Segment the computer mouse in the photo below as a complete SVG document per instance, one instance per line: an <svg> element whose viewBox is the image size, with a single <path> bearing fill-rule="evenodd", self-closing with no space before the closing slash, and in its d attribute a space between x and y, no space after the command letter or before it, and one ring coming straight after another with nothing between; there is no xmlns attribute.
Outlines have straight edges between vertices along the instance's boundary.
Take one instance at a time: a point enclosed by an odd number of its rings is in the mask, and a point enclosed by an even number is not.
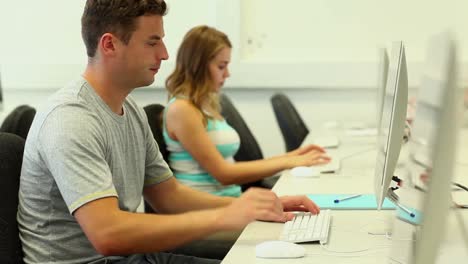
<svg viewBox="0 0 468 264"><path fill-rule="evenodd" d="M256 253L256 257L261 258L300 258L305 256L305 248L302 246L294 243L282 241L266 241L256 245L255 249Z"/></svg>
<svg viewBox="0 0 468 264"><path fill-rule="evenodd" d="M317 177L320 175L320 171L318 169L311 167L301 166L296 167L292 168L290 172L292 176L297 177Z"/></svg>

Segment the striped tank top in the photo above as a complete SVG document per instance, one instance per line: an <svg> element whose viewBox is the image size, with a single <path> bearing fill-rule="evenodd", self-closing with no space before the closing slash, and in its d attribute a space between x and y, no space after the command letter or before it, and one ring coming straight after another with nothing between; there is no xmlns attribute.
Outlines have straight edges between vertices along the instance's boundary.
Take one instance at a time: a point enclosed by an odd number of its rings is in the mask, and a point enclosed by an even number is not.
<svg viewBox="0 0 468 264"><path fill-rule="evenodd" d="M237 197L241 195L241 189L239 185L223 185L213 177L193 158L189 152L185 150L179 142L170 138L167 132L165 121L166 112L168 107L177 99L173 97L169 102L164 113L163 132L163 136L169 152L169 164L176 178L182 183L198 190L221 196L232 196ZM230 162L235 162L233 157L240 147L240 138L236 131L224 120L208 119L206 130L209 137L215 145L217 149L225 159Z"/></svg>

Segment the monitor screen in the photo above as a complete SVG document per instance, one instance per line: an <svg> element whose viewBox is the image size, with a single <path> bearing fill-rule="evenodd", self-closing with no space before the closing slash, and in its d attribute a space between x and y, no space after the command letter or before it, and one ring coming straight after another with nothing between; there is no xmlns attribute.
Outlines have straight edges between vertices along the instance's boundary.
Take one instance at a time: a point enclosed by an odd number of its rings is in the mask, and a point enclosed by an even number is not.
<svg viewBox="0 0 468 264"><path fill-rule="evenodd" d="M376 104L376 121L377 127L379 129L382 116L383 105L384 105L385 92L387 80L389 64L389 59L387 51L385 48L380 48L378 54L378 60L379 58L377 73L377 90L376 95L377 93Z"/></svg>
<svg viewBox="0 0 468 264"><path fill-rule="evenodd" d="M377 203L377 208L381 209L384 200L387 195L388 191L398 159L403 138L406 115L406 111L408 94L408 83L405 52L403 42L394 42L392 46L390 62L385 92L383 99L382 116L380 126L378 129L377 150L377 155L374 180L374 187Z"/></svg>
<svg viewBox="0 0 468 264"><path fill-rule="evenodd" d="M409 149L409 159L404 168L409 178L419 182L424 175L424 191L413 189L408 190L414 193L418 199L403 199L406 197L400 197L399 202L414 211L420 211L421 219L412 230L413 241L406 243L397 239L398 243L393 243L391 258L401 263L428 264L435 263L438 257L440 242L444 236L447 218L451 204L451 179L454 174L457 133L460 121L457 113L462 105L461 98L456 96L457 90L456 72L457 68L455 50L455 44L450 33L444 33L435 36L430 40L427 57L417 98L416 109L411 138L408 145ZM394 224L394 230L403 226L399 221L404 218L400 215ZM438 261L438 263L454 263L451 261Z"/></svg>

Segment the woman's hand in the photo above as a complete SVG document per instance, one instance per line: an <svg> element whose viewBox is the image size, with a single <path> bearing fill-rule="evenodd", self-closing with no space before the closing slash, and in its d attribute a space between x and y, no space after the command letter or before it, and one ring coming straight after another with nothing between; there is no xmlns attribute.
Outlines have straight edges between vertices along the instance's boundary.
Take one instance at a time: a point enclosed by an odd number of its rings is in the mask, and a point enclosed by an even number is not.
<svg viewBox="0 0 468 264"><path fill-rule="evenodd" d="M330 162L331 161L331 157L321 150L312 149L303 154L294 156L292 155L288 157L290 160L290 165L289 167L291 168L299 166L309 166L326 164Z"/></svg>
<svg viewBox="0 0 468 264"><path fill-rule="evenodd" d="M300 147L292 151L286 153L287 156L293 156L302 155L307 153L311 151L317 151L325 153L326 152L325 149L317 145L312 144L308 144L308 145Z"/></svg>

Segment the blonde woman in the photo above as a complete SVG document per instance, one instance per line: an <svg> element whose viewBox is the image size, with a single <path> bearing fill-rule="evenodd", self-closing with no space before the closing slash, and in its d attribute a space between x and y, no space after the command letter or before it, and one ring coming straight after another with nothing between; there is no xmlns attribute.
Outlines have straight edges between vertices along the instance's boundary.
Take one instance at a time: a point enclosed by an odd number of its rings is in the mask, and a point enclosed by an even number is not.
<svg viewBox="0 0 468 264"><path fill-rule="evenodd" d="M227 124L220 113L220 106L218 95L225 81L230 75L228 67L230 62L232 45L225 34L213 28L206 26L199 26L190 30L185 36L177 54L175 69L166 81L166 87L169 94L169 100L164 117L163 134L169 153L169 162L177 179L183 183L199 190L222 196L239 196L241 192L240 184L256 181L275 174L283 170L298 166L308 166L327 163L329 159L322 148L312 145L304 147L280 156L256 161L240 162L234 163L233 156L239 148L239 137L235 130Z"/></svg>

